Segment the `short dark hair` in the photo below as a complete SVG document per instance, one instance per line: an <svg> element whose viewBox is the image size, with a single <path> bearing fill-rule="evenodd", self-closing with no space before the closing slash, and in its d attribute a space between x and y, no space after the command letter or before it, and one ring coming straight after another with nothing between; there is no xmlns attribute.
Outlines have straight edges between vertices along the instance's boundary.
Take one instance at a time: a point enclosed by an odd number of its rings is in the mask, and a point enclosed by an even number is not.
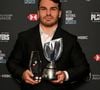
<svg viewBox="0 0 100 90"><path fill-rule="evenodd" d="M61 10L61 4L60 0L50 0L53 1L53 2L58 4L59 10ZM38 0L38 10L40 5L41 0Z"/></svg>

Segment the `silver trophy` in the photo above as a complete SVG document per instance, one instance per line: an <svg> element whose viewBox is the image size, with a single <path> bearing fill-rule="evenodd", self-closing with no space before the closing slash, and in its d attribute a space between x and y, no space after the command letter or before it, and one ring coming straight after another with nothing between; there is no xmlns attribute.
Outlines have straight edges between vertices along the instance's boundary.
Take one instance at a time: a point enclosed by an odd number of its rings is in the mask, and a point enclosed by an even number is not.
<svg viewBox="0 0 100 90"><path fill-rule="evenodd" d="M31 54L30 58L29 67L30 71L32 72L34 76L33 79L36 80L41 80L42 78L42 61L40 59L39 51L32 51Z"/></svg>
<svg viewBox="0 0 100 90"><path fill-rule="evenodd" d="M55 80L56 78L55 71L56 73L56 64L55 63L59 58L61 54L63 45L62 42L62 38L58 38L58 39L51 40L51 41L44 44L44 54L45 58L51 63L47 63L49 64L47 65L43 72L43 78L47 79L48 80Z"/></svg>

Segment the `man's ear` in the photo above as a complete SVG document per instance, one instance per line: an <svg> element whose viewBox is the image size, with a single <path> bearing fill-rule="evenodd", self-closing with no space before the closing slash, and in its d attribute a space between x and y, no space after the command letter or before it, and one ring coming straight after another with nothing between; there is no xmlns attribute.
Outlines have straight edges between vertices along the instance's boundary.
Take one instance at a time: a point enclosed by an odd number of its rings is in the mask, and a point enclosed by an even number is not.
<svg viewBox="0 0 100 90"><path fill-rule="evenodd" d="M59 18L61 18L62 12L63 11L59 11Z"/></svg>
<svg viewBox="0 0 100 90"><path fill-rule="evenodd" d="M37 16L39 20L39 11L37 11Z"/></svg>

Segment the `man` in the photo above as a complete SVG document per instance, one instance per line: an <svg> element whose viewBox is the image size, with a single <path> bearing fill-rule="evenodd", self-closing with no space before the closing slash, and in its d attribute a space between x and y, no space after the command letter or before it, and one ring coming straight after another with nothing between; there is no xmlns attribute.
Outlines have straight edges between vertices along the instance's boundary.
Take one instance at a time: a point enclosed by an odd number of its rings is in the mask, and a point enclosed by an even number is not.
<svg viewBox="0 0 100 90"><path fill-rule="evenodd" d="M87 62L84 54L77 40L76 36L72 35L61 28L59 24L59 19L61 16L61 4L59 0L39 0L38 9L38 13L40 24L35 27L21 33L19 35L13 50L7 62L7 65L8 69L14 78L15 78L21 82L21 84L22 90L63 90L68 90L71 83L81 81L88 75L89 71L89 66ZM40 56L42 63L43 63L42 68L45 68L48 63L43 54L43 51L44 43L48 42L51 40L56 39L58 38L62 38L63 40L63 51L60 58L59 59L56 63L57 69L56 75L57 79L55 80L45 81L47 80L35 80L33 79L34 75L29 69L29 64L30 56L32 51L39 51Z"/></svg>

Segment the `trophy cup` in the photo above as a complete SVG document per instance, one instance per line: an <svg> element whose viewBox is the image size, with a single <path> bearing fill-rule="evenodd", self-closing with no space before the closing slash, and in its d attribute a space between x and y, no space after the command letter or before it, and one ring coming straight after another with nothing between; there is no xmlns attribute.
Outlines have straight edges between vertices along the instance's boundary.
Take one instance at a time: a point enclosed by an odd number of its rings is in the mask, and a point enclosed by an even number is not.
<svg viewBox="0 0 100 90"><path fill-rule="evenodd" d="M56 78L55 74L56 70L56 66L55 63L59 58L61 54L63 45L62 42L62 38L57 38L59 39L51 40L51 41L44 44L44 54L45 58L51 63L48 63L48 64L44 70L43 71L43 78L47 79L48 80L55 80Z"/></svg>
<svg viewBox="0 0 100 90"><path fill-rule="evenodd" d="M42 78L41 79L42 73L42 68L41 64L42 66L42 61L40 59L39 51L32 51L31 54L30 58L29 67L30 71L32 72L34 76L33 79L36 80L41 80Z"/></svg>

